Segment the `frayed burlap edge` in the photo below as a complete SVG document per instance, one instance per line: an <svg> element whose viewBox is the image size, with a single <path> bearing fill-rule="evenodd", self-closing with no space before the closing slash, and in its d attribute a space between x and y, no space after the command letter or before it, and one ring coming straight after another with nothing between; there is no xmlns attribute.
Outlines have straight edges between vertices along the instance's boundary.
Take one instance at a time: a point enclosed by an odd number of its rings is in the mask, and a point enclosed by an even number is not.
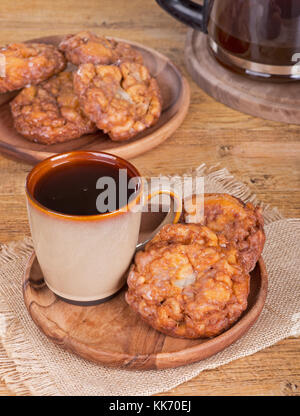
<svg viewBox="0 0 300 416"><path fill-rule="evenodd" d="M39 394L40 395L59 395L54 383L49 380L49 374L42 364L38 357L34 355L30 342L25 339L25 335L21 324L13 311L9 309L3 297L0 297L0 360L1 364L0 369L0 379L4 380L7 387L17 395ZM23 241L10 243L9 245L2 245L0 253L0 266L14 260L22 258L28 258L33 251L33 247L31 238L27 237Z"/></svg>

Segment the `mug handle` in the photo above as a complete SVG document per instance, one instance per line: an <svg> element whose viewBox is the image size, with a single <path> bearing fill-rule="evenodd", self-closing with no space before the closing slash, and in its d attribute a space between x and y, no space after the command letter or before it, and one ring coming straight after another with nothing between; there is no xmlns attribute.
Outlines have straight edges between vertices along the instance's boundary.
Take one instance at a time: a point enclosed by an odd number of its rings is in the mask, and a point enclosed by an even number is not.
<svg viewBox="0 0 300 416"><path fill-rule="evenodd" d="M192 27L197 30L201 30L202 32L207 33L207 24L209 12L209 3L211 3L211 0L204 0L203 5L198 4L190 0L156 0L157 3L166 11L175 18L180 21L187 25Z"/></svg>
<svg viewBox="0 0 300 416"><path fill-rule="evenodd" d="M159 225L152 233L150 233L146 240L137 244L136 251L143 249L148 242L153 238L164 225L173 223L174 224L178 223L182 212L182 200L177 194L172 191L168 190L157 190L147 196L145 203L147 203L154 197L158 195L165 194L169 195L171 197L171 201L169 211L162 222Z"/></svg>

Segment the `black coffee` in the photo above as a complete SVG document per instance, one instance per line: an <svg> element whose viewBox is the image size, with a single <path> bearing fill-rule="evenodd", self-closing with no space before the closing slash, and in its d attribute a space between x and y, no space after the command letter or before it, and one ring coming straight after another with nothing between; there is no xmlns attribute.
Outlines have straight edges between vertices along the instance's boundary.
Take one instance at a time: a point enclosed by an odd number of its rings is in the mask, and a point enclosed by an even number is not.
<svg viewBox="0 0 300 416"><path fill-rule="evenodd" d="M208 31L213 40L224 49L240 58L263 64L274 65L285 65L290 66L298 62L292 57L300 51L300 0L218 0L214 4L208 27Z"/></svg>
<svg viewBox="0 0 300 416"><path fill-rule="evenodd" d="M128 189L130 178L128 171L123 170L120 184L120 169L114 165L104 164L91 161L66 164L56 167L40 179L35 188L33 197L41 204L51 210L68 215L96 215L106 213L118 209L127 204L130 197L137 191L137 187L133 188L132 183ZM100 189L97 189L96 184L101 177L104 181ZM106 177L111 178L108 185L104 179ZM123 188L120 194L120 185ZM108 201L109 196L112 200ZM128 174L124 176L125 171Z"/></svg>

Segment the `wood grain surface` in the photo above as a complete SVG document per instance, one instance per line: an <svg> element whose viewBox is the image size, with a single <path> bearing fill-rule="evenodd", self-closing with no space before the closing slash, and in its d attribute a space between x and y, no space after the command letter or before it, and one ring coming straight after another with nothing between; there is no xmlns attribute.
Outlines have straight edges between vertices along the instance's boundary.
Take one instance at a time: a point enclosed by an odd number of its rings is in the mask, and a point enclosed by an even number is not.
<svg viewBox="0 0 300 416"><path fill-rule="evenodd" d="M84 29L94 30L98 33L137 41L151 47L168 56L188 78L192 92L190 109L181 127L164 143L147 153L131 160L144 175L184 173L204 162L209 166L218 164L229 169L238 179L248 184L252 191L263 201L277 207L285 216L300 217L300 126L280 123L250 116L231 109L207 96L188 76L184 66L184 47L187 28L163 12L153 0L115 0L112 7L112 0L86 0L83 8L81 0L2 0L0 19L0 44L37 37L74 32ZM199 376L164 394L179 395L300 395L300 339L289 338L251 356L243 358L213 370L204 371ZM21 239L30 233L26 213L24 190L25 178L30 169L28 165L16 162L0 156L0 243ZM5 395L13 394L1 380L0 394Z"/></svg>

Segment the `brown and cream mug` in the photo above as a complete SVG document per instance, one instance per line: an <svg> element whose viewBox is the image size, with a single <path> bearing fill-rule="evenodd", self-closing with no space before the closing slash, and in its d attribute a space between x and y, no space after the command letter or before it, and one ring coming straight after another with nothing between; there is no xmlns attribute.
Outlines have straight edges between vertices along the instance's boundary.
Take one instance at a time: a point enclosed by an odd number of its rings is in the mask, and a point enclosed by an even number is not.
<svg viewBox="0 0 300 416"><path fill-rule="evenodd" d="M126 273L137 247L140 229L142 211L143 181L137 169L129 162L112 154L89 151L74 151L53 156L37 164L28 175L26 182L26 193L29 222L35 251L47 285L55 294L68 301L83 304L88 304L107 301L125 285ZM94 180L97 175L105 175L113 178L120 169L126 170L129 180L134 178L134 186L128 199L123 204L118 200L115 209L105 212L99 212L95 209L97 188ZM173 209L172 222L177 222L180 216L180 204L176 195L170 190L162 190L157 193L167 193L173 198L172 211ZM73 189L82 192L77 195ZM124 185L117 183L117 188ZM138 249L143 245L139 242Z"/></svg>

